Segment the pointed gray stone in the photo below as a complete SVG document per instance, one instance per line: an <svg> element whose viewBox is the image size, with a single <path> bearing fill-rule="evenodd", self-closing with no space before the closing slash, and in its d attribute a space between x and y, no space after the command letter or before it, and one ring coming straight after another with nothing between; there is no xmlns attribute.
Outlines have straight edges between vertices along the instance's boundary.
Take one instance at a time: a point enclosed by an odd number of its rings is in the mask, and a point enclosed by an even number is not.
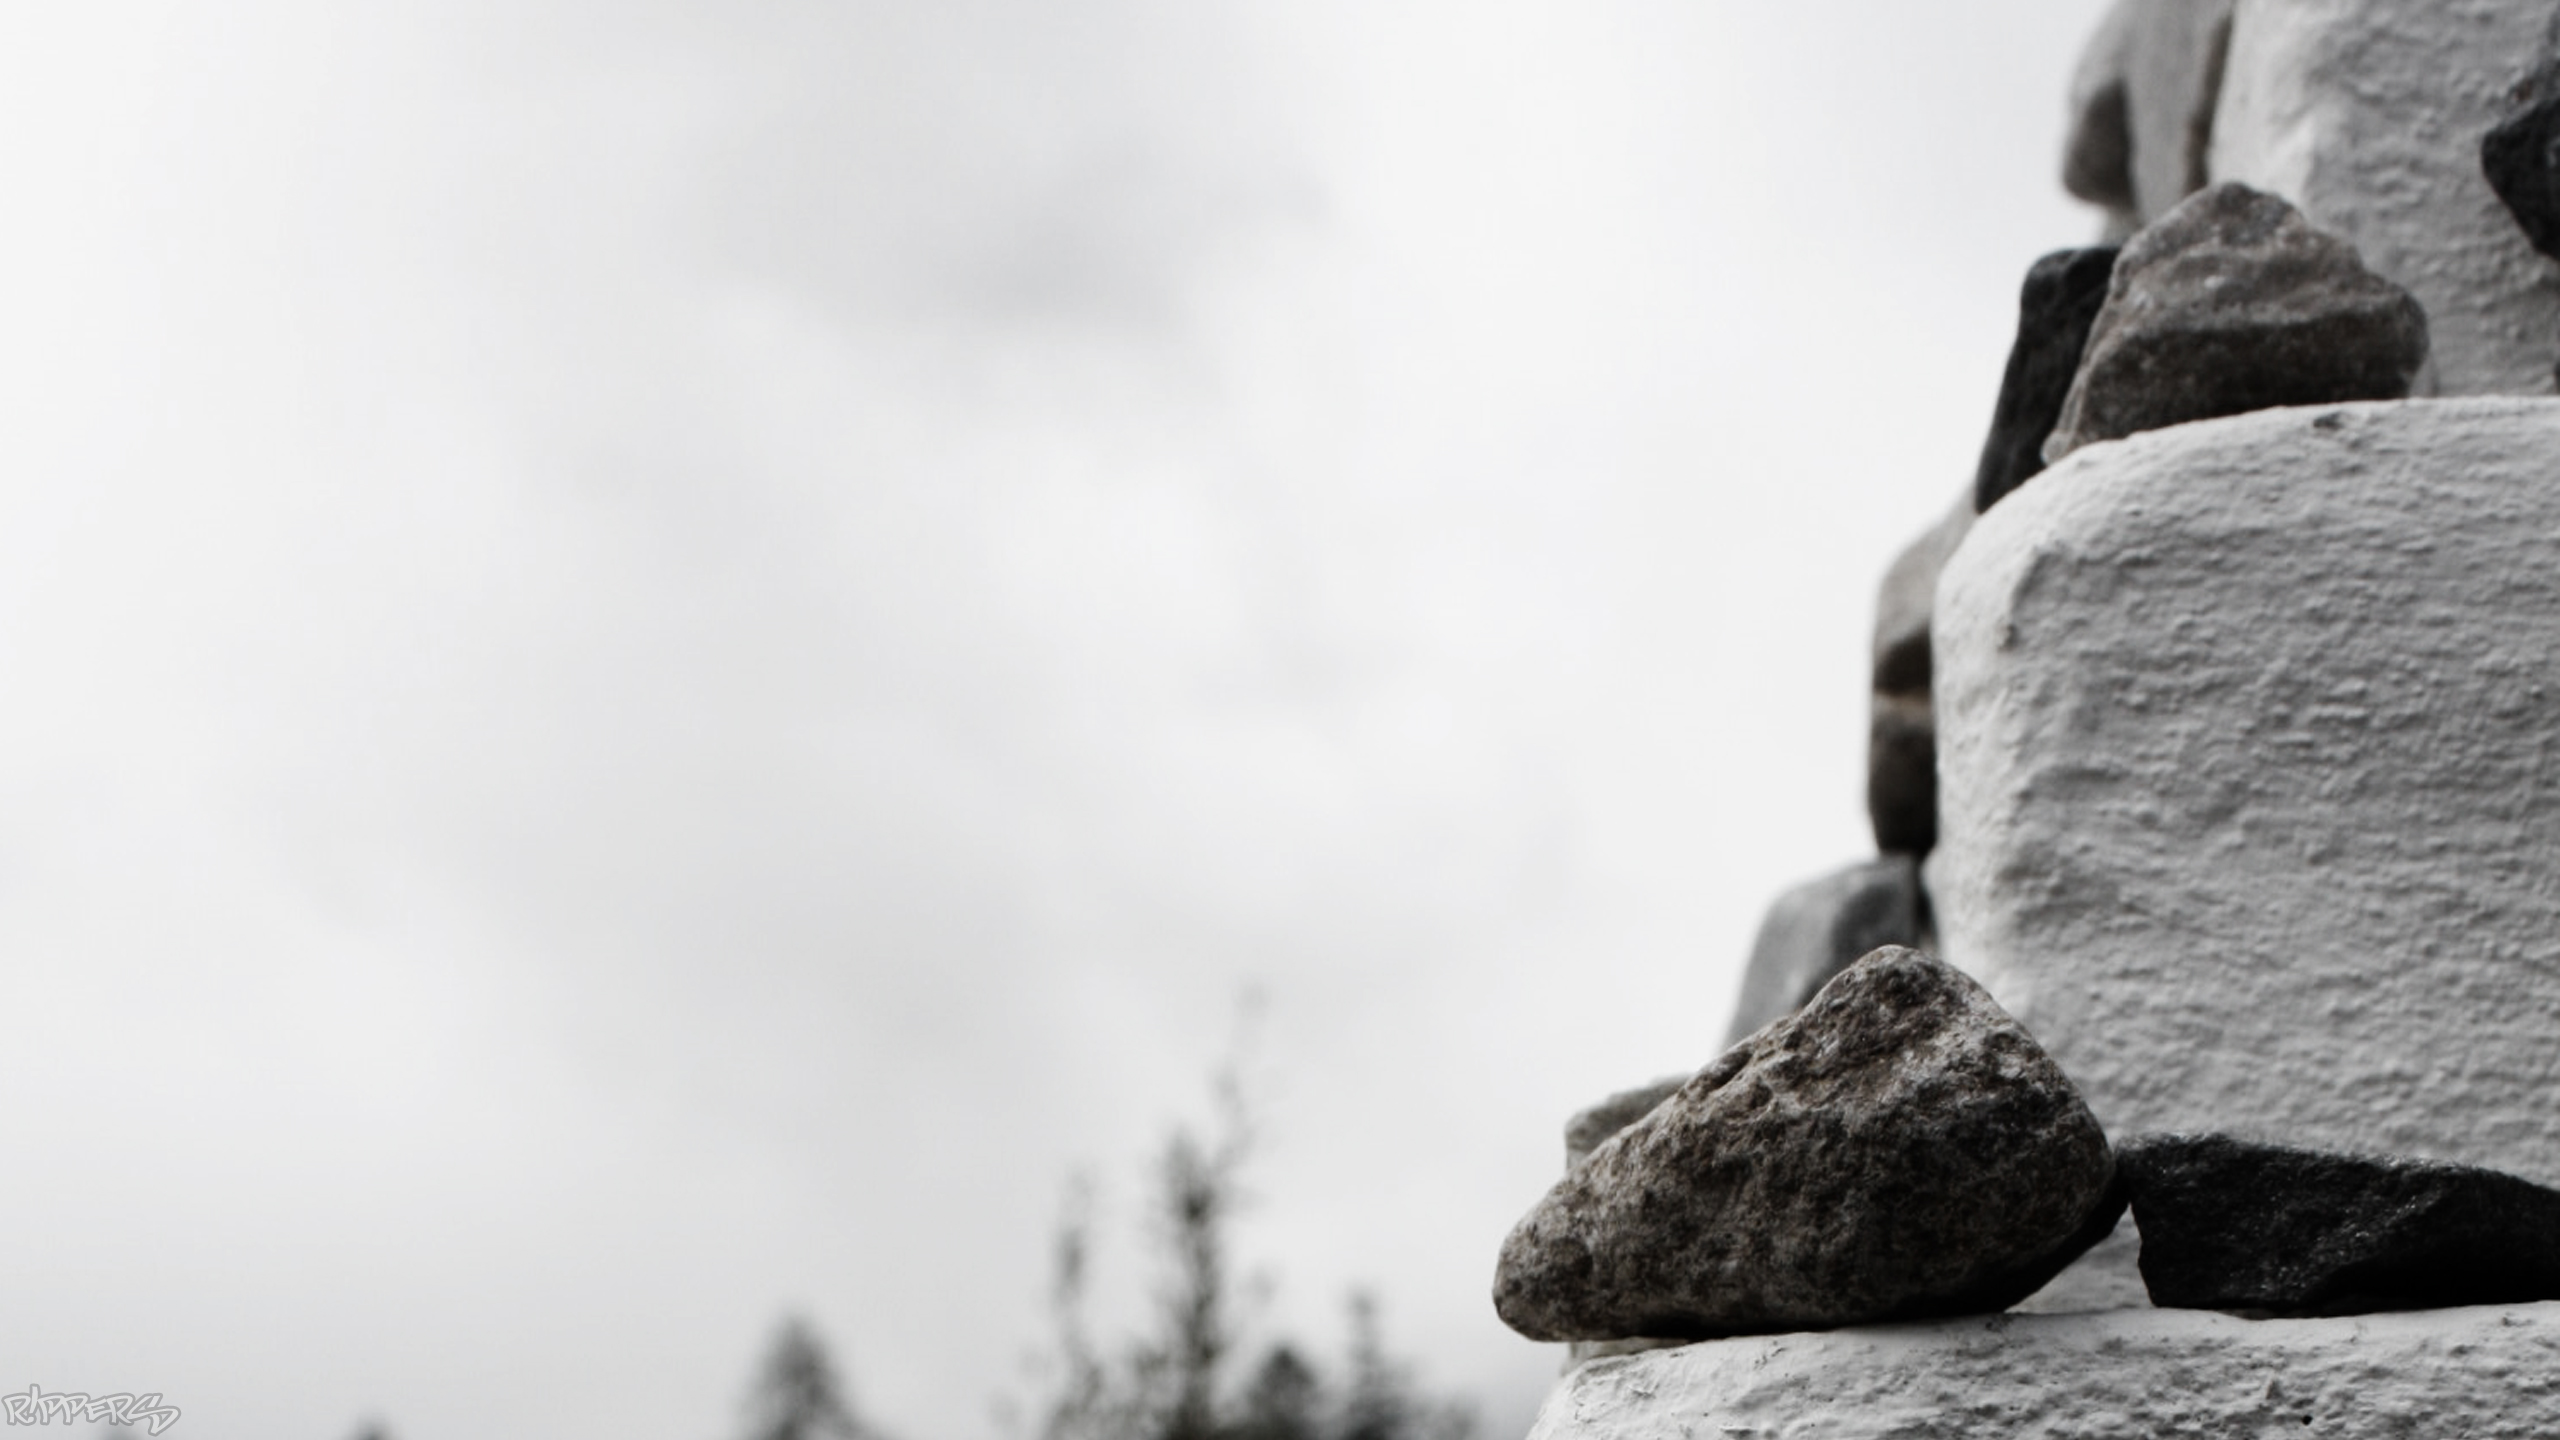
<svg viewBox="0 0 2560 1440"><path fill-rule="evenodd" d="M1702 1337L2000 1310L2026 1296L2112 1227L2121 1208L2106 1138L2059 1068L1975 983L1943 964L1908 949L1886 948L1850 967L1802 1010L1734 1048L1562 1179L1505 1240L1494 1286L1495 1309L1510 1326L1535 1340Z"/></svg>
<svg viewBox="0 0 2560 1440"><path fill-rule="evenodd" d="M2229 182L2201 191L2126 243L2060 419L2044 450L2049 461L2087 444L2192 421L2283 406L2404 398L2427 355L2427 318L2409 293L2365 268L2349 243L2315 229L2284 199Z"/></svg>

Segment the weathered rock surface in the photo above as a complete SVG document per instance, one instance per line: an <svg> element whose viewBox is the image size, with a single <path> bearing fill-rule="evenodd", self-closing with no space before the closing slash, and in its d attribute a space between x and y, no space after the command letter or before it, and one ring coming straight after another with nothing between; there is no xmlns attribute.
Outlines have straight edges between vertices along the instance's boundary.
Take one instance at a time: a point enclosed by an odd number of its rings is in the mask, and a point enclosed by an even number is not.
<svg viewBox="0 0 2560 1440"><path fill-rule="evenodd" d="M2164 213L2207 182L2207 161L2231 27L2233 0L2117 0L2086 47L2070 90L2071 123L2065 151L2064 184L2072 194L2108 209L2128 231Z"/></svg>
<svg viewBox="0 0 2560 1440"><path fill-rule="evenodd" d="M2316 230L2281 198L2227 182L2197 193L2126 243L2045 454L2055 460L2086 444L2193 421L2276 407L2405 397L2427 354L2427 317L2409 293L2365 268L2349 244Z"/></svg>
<svg viewBox="0 0 2560 1440"><path fill-rule="evenodd" d="M2110 1132L2227 1131L2488 1165L2546 1185L2560 1180L2560 872L2551 862L2560 804L2553 717L2560 700L2560 402L2474 398L2275 411L2164 430L2080 452L1979 519L1941 578L1934 647L1944 829L1927 877L1941 953L1977 977L2062 1065Z"/></svg>
<svg viewBox="0 0 2560 1440"><path fill-rule="evenodd" d="M1566 1171L1577 1169L1600 1144L1653 1110L1691 1078L1687 1073L1618 1092L1569 1118L1565 1131Z"/></svg>
<svg viewBox="0 0 2560 1440"><path fill-rule="evenodd" d="M2053 252L2034 262L2022 286L2018 329L2007 364L1992 424L1977 466L1973 509L1985 509L2044 469L2043 447L2056 426L2073 385L2094 323L2106 298L2119 251L2115 246Z"/></svg>
<svg viewBox="0 0 2560 1440"><path fill-rule="evenodd" d="M2494 1170L2402 1158L2378 1158L2255 1143L2225 1135L2141 1137L2119 1148L2118 1163L2141 1234L2140 1269L2155 1305L2297 1315L2340 1315L2394 1309L2496 1304L2560 1298L2560 1193Z"/></svg>
<svg viewBox="0 0 2560 1440"><path fill-rule="evenodd" d="M2247 1320L2207 1311L2150 1309L2075 1315L2010 1315L1722 1341L1589 1364L1574 1371L1543 1405L1529 1440L1727 1440L1731 1437L1819 1437L1823 1440L1911 1440L1918 1437L1997 1437L2001 1440L2168 1440L2277 1435L2372 1440L2459 1436L2466 1440L2543 1440L2560 1432L2560 1303L2316 1319Z"/></svg>
<svg viewBox="0 0 2560 1440"><path fill-rule="evenodd" d="M1852 966L1802 1010L1737 1046L1568 1174L1513 1231L1503 1248L1493 1293L1498 1314L1520 1333L1543 1340L1710 1336L1999 1309L2030 1293L2112 1226L2122 1207L2105 1138L2061 1071L1970 979L1914 951L1888 948Z"/></svg>
<svg viewBox="0 0 2560 1440"><path fill-rule="evenodd" d="M2560 257L2560 15L2556 15L2543 41L2539 62L2515 88L2513 103L2503 119L2483 137L2481 148L2482 173L2534 247L2547 256Z"/></svg>
<svg viewBox="0 0 2560 1440"><path fill-rule="evenodd" d="M1771 906L1759 929L1724 1043L1729 1048L1767 1024L1800 1008L1841 972L1866 955L1885 946L1916 946L1921 939L1922 921L1918 864L1911 856L1889 856L1840 869L1789 889Z"/></svg>
<svg viewBox="0 0 2560 1440"><path fill-rule="evenodd" d="M2537 57L2553 9L2549 0L2249 0L2235 17L2208 165L2212 180L2238 180L2291 199L2314 225L2354 243L2366 264L2416 295L2429 318L2433 359L2417 394L2550 394L2560 350L2560 271L2534 249L2493 191L2480 166L2480 139L2508 113L2515 83Z"/></svg>

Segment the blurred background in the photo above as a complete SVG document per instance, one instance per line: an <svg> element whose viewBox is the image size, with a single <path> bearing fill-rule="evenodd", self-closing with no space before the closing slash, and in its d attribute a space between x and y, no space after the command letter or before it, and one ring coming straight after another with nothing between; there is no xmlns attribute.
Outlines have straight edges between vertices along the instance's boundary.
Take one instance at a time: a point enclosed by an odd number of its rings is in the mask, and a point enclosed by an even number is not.
<svg viewBox="0 0 2560 1440"><path fill-rule="evenodd" d="M1102 1315L1144 1307L1148 1156L1237 1054L1258 1130L1235 1247L1267 1283L1250 1325L1330 1338L1352 1286L1375 1290L1388 1343L1499 1437L1520 1434L1561 1358L1500 1328L1486 1297L1499 1238L1561 1170L1561 1122L1583 1103L1712 1058L1762 905L1785 884L1864 856L1865 630L1883 565L1969 483L2030 259L2097 229L2057 185L2065 82L2098 0L1593 1L745 0L100 3L0 10L0 368L0 1277L0 1390L161 1391L187 1440L336 1440L378 1415L401 1440L725 1436L777 1317L798 1312L826 1337L864 1415L903 1440L1000 1435L991 1407L1042 1343L1050 1240L1071 1175L1093 1177Z"/></svg>

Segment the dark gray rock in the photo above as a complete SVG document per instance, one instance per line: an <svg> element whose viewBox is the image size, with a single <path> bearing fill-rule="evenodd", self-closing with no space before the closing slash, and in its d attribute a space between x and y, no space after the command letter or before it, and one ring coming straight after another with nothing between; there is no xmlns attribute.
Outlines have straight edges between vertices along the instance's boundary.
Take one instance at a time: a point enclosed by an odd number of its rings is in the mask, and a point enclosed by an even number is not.
<svg viewBox="0 0 2560 1440"><path fill-rule="evenodd" d="M1872 687L1867 787L1869 817L1879 852L1923 856L1934 846L1937 833L1937 802L1930 624L1938 574L1972 523L1974 506L1969 495L1896 557L1880 586L1871 655ZM1885 937L1875 943L1916 943L1916 933Z"/></svg>
<svg viewBox="0 0 2560 1440"><path fill-rule="evenodd" d="M1510 1326L1533 1339L1695 1338L1999 1310L2028 1295L2111 1228L2122 1208L2106 1138L2072 1086L2036 1043L1971 980L1916 951L1888 947L1843 972L1800 1012L1760 1030L1602 1145L1549 1192L1505 1240L1494 1285L1495 1309Z"/></svg>
<svg viewBox="0 0 2560 1440"><path fill-rule="evenodd" d="M1846 867L1790 888L1773 903L1760 926L1724 1043L1728 1048L1774 1020L1798 1010L1836 976L1870 952L1889 945L1917 946L1922 934L1921 893L1917 861L1903 854Z"/></svg>
<svg viewBox="0 0 2560 1440"><path fill-rule="evenodd" d="M1567 1173L1579 1167L1600 1144L1653 1110L1691 1078L1684 1074L1661 1079L1647 1085L1619 1092L1569 1118L1565 1131Z"/></svg>
<svg viewBox="0 0 2560 1440"><path fill-rule="evenodd" d="M2089 443L2196 420L2280 406L2404 398L2427 356L2427 324L2422 308L2408 292L2364 267L2352 244L2314 228L2283 199L2226 181L2194 195L2125 244L2060 418L2044 449L2049 461Z"/></svg>
<svg viewBox="0 0 2560 1440"><path fill-rule="evenodd" d="M1931 690L1930 628L1937 580L1946 563L1971 526L1975 509L1968 498L1953 506L1943 517L1896 555L1879 587L1871 647L1872 686L1877 694L1926 696Z"/></svg>
<svg viewBox="0 0 2560 1440"><path fill-rule="evenodd" d="M2140 1269L2154 1305L2295 1316L2560 1299L2560 1194L2504 1173L2447 1163L2318 1152L2211 1136L2142 1136L2121 1148L2117 1162L2141 1236Z"/></svg>
<svg viewBox="0 0 2560 1440"><path fill-rule="evenodd" d="M2056 426L2079 369L2091 329L2107 297L2110 278L2119 256L2117 247L2094 247L2050 253L2033 264L2021 288L2018 328L2006 366L1993 420L1978 462L1974 491L1974 509L1985 510L2046 467L2042 448Z"/></svg>
<svg viewBox="0 0 2560 1440"><path fill-rule="evenodd" d="M2508 114L2484 136L2480 152L2483 174L2535 247L2546 255L2560 258L2560 14L2556 14L2537 61L2512 92Z"/></svg>
<svg viewBox="0 0 2560 1440"><path fill-rule="evenodd" d="M1878 695L1871 697L1866 800L1872 830L1880 852L1918 857L1933 849L1938 835L1938 819L1934 706L1930 696Z"/></svg>

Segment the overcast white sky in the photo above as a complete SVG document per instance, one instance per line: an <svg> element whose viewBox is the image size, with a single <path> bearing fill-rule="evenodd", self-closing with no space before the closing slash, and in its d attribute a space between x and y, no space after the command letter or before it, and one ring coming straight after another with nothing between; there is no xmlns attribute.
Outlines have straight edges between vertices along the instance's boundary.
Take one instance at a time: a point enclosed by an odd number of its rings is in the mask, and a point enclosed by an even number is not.
<svg viewBox="0 0 2560 1440"><path fill-rule="evenodd" d="M377 1413L405 1440L720 1439L776 1317L802 1309L835 1345L865 1410L906 1440L976 1438L1040 1326L1046 1243L1066 1175L1088 1164L1129 1221L1143 1155L1199 1098L1248 987L1268 996L1256 1067L1266 1130L1243 1247L1279 1284L1263 1322L1333 1342L1344 1289L1375 1285L1393 1345L1516 1434L1557 1360L1500 1328L1486 1298L1499 1237L1557 1173L1564 1116L1609 1090L1709 1060L1761 905L1785 883L1861 857L1865 628L1884 562L1969 482L2029 259L2095 231L2055 185L2066 74L2098 2L1222 0L456 0L395 4L99 2L0 10L0 455L0 1014L0 1389L157 1390L186 1412L176 1440L337 1440ZM1144 1257L1126 1225L1101 1259L1126 1281Z"/></svg>

